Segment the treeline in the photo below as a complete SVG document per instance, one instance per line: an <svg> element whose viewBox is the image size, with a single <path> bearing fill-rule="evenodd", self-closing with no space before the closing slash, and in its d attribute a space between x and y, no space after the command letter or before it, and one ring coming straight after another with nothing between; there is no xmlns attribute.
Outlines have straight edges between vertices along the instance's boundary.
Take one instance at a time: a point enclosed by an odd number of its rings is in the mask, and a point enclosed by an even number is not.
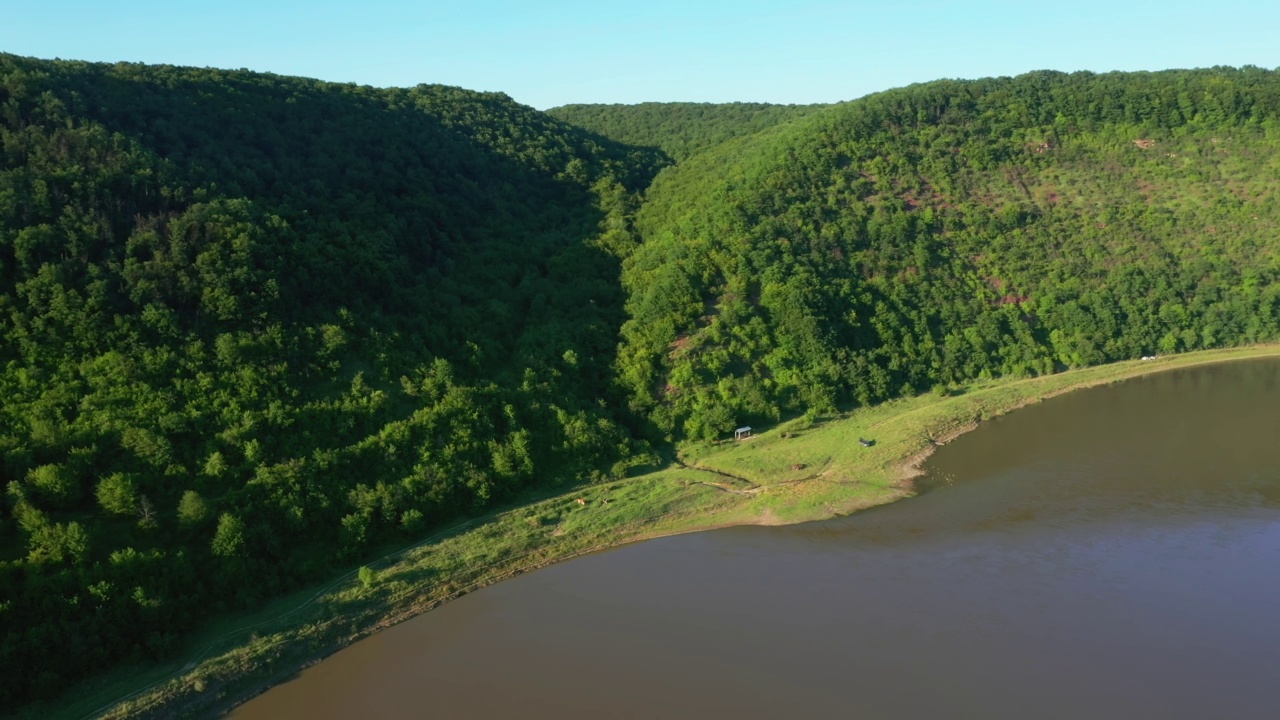
<svg viewBox="0 0 1280 720"><path fill-rule="evenodd" d="M1280 217L1275 180L1280 163L1280 74L1253 68L1101 75L1040 72L1015 78L930 83L878 94L717 146L660 175L638 217L643 243L623 268L629 310L618 368L636 407L674 437L716 438L739 424L934 390L975 378L1043 374L1064 368L1156 354L1274 339L1280 334Z"/></svg>
<svg viewBox="0 0 1280 720"><path fill-rule="evenodd" d="M632 146L660 149L675 161L681 161L696 153L738 137L755 133L781 123L800 118L827 107L823 105L784 105L761 103L660 103L653 102L633 105L603 104L571 104L547 110L547 114L562 120Z"/></svg>
<svg viewBox="0 0 1280 720"><path fill-rule="evenodd" d="M619 256L630 244L624 216L661 161L659 153L622 147L496 95L437 86L384 90L243 72L38 61L0 55L0 449L3 453L0 545L0 708L54 695L76 679L125 661L166 657L210 613L244 608L359 559L377 544L415 536L449 518L473 516L534 486L613 476L649 453L635 435L611 371L624 299L617 282Z"/></svg>

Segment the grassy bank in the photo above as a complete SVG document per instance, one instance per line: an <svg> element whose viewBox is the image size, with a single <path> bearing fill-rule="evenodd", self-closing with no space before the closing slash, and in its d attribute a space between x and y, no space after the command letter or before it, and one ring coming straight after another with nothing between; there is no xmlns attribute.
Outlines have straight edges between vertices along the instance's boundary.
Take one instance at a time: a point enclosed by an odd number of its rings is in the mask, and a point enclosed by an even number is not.
<svg viewBox="0 0 1280 720"><path fill-rule="evenodd" d="M1261 346L1120 363L1025 380L1006 380L970 385L947 395L928 394L817 420L797 419L765 430L749 440L683 448L680 465L633 478L585 488L451 528L371 564L374 576L352 572L325 585L279 600L252 615L228 619L206 631L183 662L146 673L125 669L77 692L60 707L40 709L39 716L176 717L213 714L295 674L301 668L358 639L493 582L570 557L635 540L735 524L786 524L834 517L911 495L914 468L936 447L987 419L1070 390L1193 365L1280 355L1280 346ZM868 448L859 439L874 440Z"/></svg>

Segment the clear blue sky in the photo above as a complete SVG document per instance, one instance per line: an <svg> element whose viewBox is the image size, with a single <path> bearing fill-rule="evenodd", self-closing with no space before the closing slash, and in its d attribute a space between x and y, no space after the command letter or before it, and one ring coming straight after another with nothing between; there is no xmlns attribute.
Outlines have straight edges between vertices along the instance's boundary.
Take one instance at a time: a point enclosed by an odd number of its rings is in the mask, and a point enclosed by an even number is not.
<svg viewBox="0 0 1280 720"><path fill-rule="evenodd" d="M538 109L573 102L708 101L833 102L911 83L941 78L1010 75L1036 69L1143 70L1220 65L1280 67L1280 0L1077 0L1073 2L978 0L963 2L712 0L564 0L553 2L502 0L369 0L338 2L327 0L8 0L0 21L0 51L36 57L241 68L380 86L409 86L424 82L503 92Z"/></svg>

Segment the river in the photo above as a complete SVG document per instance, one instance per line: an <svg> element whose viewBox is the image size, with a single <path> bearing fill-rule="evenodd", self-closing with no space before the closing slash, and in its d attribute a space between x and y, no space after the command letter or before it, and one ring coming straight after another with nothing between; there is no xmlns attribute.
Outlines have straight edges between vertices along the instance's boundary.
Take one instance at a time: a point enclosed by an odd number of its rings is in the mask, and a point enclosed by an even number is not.
<svg viewBox="0 0 1280 720"><path fill-rule="evenodd" d="M921 496L838 520L779 528L743 527L652 540L572 560L486 588L347 648L234 711L234 718L542 718L827 717L886 718L1275 717L1280 701L1280 361L1230 363L1165 373L1061 396L992 421L940 450L928 461Z"/></svg>

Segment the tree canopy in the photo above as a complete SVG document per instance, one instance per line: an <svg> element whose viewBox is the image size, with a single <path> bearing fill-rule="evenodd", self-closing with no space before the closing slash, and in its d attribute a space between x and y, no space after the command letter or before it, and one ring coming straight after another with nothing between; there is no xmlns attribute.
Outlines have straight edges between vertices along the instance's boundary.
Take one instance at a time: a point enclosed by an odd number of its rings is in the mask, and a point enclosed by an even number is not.
<svg viewBox="0 0 1280 720"><path fill-rule="evenodd" d="M1038 72L1016 78L933 82L871 96L720 144L659 175L637 220L642 245L623 265L629 311L617 368L637 408L674 437L716 438L743 421L767 422L788 413L830 409L845 403L869 403L982 377L1036 374L1119 359L1273 339L1280 333L1277 178L1280 155L1280 75L1263 69L1219 69L1106 75Z"/></svg>
<svg viewBox="0 0 1280 720"><path fill-rule="evenodd" d="M1038 72L1014 78L929 82L833 106L715 105L566 106L542 114L499 95L434 85L384 90L241 71L0 58L0 647L0 707L56 696L72 682L119 663L169 657L202 622L366 561L372 552L541 489L618 477L681 441L719 438L737 426L934 390L981 377L1036 375L1107 361L1280 338L1280 74L1255 68L1108 74Z"/></svg>
<svg viewBox="0 0 1280 720"><path fill-rule="evenodd" d="M209 613L250 605L360 557L372 547L516 497L535 485L612 475L645 452L611 372L624 299L617 283L619 257L630 241L623 215L663 160L657 152L625 147L495 95L438 86L385 90L246 72L38 61L3 55L0 59L0 442L4 455L0 531L0 706L52 695L71 680L123 660L162 657Z"/></svg>
<svg viewBox="0 0 1280 720"><path fill-rule="evenodd" d="M696 153L740 136L752 134L807 115L826 107L822 105L784 105L761 103L677 103L642 103L634 105L574 104L548 109L549 115L629 145L659 149L676 161L681 161Z"/></svg>

